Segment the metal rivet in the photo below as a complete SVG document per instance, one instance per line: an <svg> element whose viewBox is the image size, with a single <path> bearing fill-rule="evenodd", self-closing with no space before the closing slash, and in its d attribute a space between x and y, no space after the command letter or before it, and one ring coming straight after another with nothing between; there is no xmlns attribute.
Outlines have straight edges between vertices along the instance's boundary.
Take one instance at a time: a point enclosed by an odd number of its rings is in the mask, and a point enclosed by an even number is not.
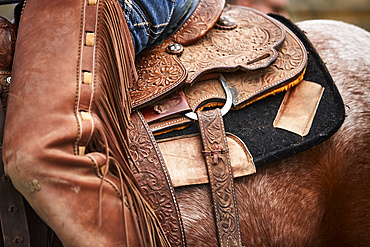
<svg viewBox="0 0 370 247"><path fill-rule="evenodd" d="M168 45L166 51L167 49L167 52L171 54L178 55L182 53L184 49L183 46L177 43L173 43Z"/></svg>
<svg viewBox="0 0 370 247"><path fill-rule="evenodd" d="M236 21L232 18L228 16L221 16L218 20L216 26L221 29L232 29L236 27L237 25L236 26Z"/></svg>
<svg viewBox="0 0 370 247"><path fill-rule="evenodd" d="M9 213L13 213L17 212L18 208L17 206L13 204L14 205L9 205L8 210Z"/></svg>
<svg viewBox="0 0 370 247"><path fill-rule="evenodd" d="M158 114L159 114L163 113L163 109L161 105L155 105L153 108L154 111Z"/></svg>
<svg viewBox="0 0 370 247"><path fill-rule="evenodd" d="M17 245L19 245L23 243L24 241L24 240L22 236L17 236L12 239L12 244Z"/></svg>

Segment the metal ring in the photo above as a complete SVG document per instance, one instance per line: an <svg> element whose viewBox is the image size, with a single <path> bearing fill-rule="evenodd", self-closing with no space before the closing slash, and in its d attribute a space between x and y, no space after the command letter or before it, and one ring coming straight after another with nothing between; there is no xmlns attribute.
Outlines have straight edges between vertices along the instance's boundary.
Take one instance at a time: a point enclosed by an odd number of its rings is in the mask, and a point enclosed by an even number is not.
<svg viewBox="0 0 370 247"><path fill-rule="evenodd" d="M224 90L226 94L226 102L224 106L222 107L221 112L222 116L223 116L231 109L232 103L232 95L230 89L229 89L225 80L224 76L220 73L219 76L219 80L220 80ZM194 112L189 112L185 114L185 116L193 120L198 120L197 114Z"/></svg>

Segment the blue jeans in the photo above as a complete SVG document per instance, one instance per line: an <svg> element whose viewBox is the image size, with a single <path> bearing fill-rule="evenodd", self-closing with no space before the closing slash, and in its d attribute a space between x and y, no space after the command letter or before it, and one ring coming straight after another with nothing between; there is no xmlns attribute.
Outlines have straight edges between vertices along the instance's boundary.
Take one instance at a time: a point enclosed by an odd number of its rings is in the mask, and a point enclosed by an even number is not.
<svg viewBox="0 0 370 247"><path fill-rule="evenodd" d="M123 8L124 13L133 38L136 55L145 48L151 45L156 44L162 41L166 38L185 22L194 10L200 0L119 0Z"/></svg>

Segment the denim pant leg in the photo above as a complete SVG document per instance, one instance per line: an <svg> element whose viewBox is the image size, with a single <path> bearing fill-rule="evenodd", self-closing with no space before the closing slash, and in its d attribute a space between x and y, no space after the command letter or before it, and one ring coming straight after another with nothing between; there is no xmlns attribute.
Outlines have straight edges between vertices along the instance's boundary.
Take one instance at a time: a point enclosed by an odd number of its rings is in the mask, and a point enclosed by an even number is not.
<svg viewBox="0 0 370 247"><path fill-rule="evenodd" d="M183 14L188 12L194 0L120 0L126 18L133 38L136 55L138 53L158 40L158 38L162 39L167 38L163 36L168 36L168 33L164 31L171 21L181 19L177 16L186 16Z"/></svg>

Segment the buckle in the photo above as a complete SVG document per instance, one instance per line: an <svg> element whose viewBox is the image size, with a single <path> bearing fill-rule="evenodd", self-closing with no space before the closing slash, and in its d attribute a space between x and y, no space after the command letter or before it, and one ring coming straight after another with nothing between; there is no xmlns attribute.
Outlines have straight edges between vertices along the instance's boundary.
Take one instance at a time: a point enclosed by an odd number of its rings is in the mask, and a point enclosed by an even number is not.
<svg viewBox="0 0 370 247"><path fill-rule="evenodd" d="M232 103L232 95L230 90L228 86L222 73L219 73L219 79L221 83L226 94L226 101L224 106L222 107L221 112L222 116L223 116L231 109ZM194 112L189 112L185 114L185 116L193 120L198 120L197 114Z"/></svg>

